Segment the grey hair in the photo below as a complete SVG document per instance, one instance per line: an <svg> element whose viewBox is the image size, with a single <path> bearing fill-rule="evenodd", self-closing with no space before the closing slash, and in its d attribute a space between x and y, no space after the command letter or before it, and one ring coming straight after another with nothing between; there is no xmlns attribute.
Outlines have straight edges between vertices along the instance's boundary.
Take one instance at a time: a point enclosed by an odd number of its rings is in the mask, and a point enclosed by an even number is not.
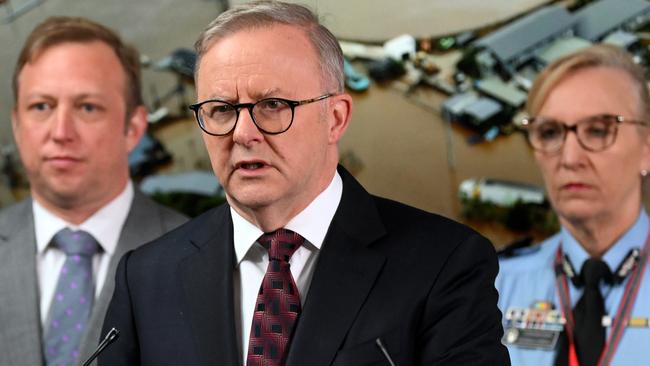
<svg viewBox="0 0 650 366"><path fill-rule="evenodd" d="M221 39L240 31L268 27L278 24L282 24L299 27L303 30L314 47L321 64L321 81L326 87L335 89L328 92L344 92L343 54L341 48L335 36L325 27L321 24L316 14L303 5L274 1L265 0L256 1L236 6L222 13L208 25L201 34L195 44L197 56L195 71L195 80L198 74L201 58L215 42Z"/></svg>

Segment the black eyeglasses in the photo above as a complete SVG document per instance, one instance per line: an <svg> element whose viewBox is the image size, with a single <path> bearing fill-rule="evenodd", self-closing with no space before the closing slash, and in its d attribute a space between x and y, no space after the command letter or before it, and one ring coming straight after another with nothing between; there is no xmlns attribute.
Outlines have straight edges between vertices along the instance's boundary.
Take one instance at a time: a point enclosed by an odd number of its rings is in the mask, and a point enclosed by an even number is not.
<svg viewBox="0 0 650 366"><path fill-rule="evenodd" d="M548 118L542 117L536 117L526 118L522 120L521 127L526 131L529 144L536 150L548 153L559 151L565 142L568 131L572 131L576 134L579 144L586 150L594 152L603 151L614 143L616 139L619 124L626 123L647 126L647 122L628 119L624 117L616 115L603 114L585 118L570 126L563 122Z"/></svg>
<svg viewBox="0 0 650 366"><path fill-rule="evenodd" d="M279 134L287 131L291 126L293 121L295 107L320 101L335 95L336 94L328 93L315 98L297 101L280 98L266 98L253 103L248 103L234 104L218 99L207 100L196 104L190 105L189 108L195 112L195 116L200 127L203 131L211 135L218 136L224 136L230 134L235 128L242 108L247 108L254 123L261 132L272 135Z"/></svg>

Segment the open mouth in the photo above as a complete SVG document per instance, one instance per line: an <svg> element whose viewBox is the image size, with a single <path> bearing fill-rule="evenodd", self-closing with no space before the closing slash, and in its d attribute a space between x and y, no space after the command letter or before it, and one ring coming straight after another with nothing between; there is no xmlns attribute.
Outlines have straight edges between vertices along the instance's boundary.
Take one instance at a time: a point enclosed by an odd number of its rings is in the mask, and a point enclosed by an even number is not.
<svg viewBox="0 0 650 366"><path fill-rule="evenodd" d="M265 165L264 163L260 162L250 162L246 163L240 163L238 166L238 168L249 170L255 170L263 168Z"/></svg>

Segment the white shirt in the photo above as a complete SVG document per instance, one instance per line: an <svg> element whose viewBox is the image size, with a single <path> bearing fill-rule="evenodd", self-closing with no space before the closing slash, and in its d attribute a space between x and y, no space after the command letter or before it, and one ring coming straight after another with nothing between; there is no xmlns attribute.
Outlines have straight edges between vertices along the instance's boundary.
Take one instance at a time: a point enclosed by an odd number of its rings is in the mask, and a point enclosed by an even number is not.
<svg viewBox="0 0 650 366"><path fill-rule="evenodd" d="M43 329L47 328L50 306L57 284L60 271L67 257L64 252L49 244L57 232L67 227L73 230L84 230L93 236L97 241L102 249L93 258L93 277L95 281L95 298L99 296L107 275L108 267L111 258L115 251L121 231L131 206L134 194L133 183L129 181L122 193L79 225L74 225L67 222L46 209L34 199L33 204L34 225L36 242L36 266L40 295L40 312Z"/></svg>
<svg viewBox="0 0 650 366"><path fill-rule="evenodd" d="M234 246L237 263L234 274L234 293L235 309L239 309L239 316L236 320L236 329L241 341L240 348L244 366L246 362L250 332L256 300L264 276L268 265L268 252L256 241L264 232L242 217L231 207L234 237ZM304 304L310 284L318 254L341 199L343 187L340 175L336 172L329 186L322 192L301 212L290 220L284 227L301 235L305 240L304 245L297 249L290 259L290 269L300 295L301 303Z"/></svg>

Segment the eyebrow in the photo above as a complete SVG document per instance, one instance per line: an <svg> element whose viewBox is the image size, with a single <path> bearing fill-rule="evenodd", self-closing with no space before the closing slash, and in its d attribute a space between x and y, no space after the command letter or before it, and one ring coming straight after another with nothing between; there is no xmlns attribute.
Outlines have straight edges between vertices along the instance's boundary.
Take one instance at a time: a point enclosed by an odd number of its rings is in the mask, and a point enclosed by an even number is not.
<svg viewBox="0 0 650 366"><path fill-rule="evenodd" d="M75 99L79 99L94 98L103 98L104 96L100 93L82 93L84 94L77 95L76 94Z"/></svg>
<svg viewBox="0 0 650 366"><path fill-rule="evenodd" d="M60 99L60 98L50 93L37 91L29 94L25 95L25 99L27 100L40 98L47 99ZM72 95L73 99L78 99L97 98L101 99L104 98L104 95L100 93L83 93L76 95Z"/></svg>
<svg viewBox="0 0 650 366"><path fill-rule="evenodd" d="M596 119L601 118L617 118L621 117L626 120L637 120L634 118L627 118L622 115L613 113L597 113L595 114L589 115L581 118L574 121L569 121L552 117L548 117L542 116L536 117L536 119L540 119L546 121L551 121L558 122L566 124L569 122L575 122L576 124L582 122Z"/></svg>
<svg viewBox="0 0 650 366"><path fill-rule="evenodd" d="M258 92L252 94L253 98L252 98L251 102L255 102L264 99L268 98L279 97L279 95L288 94L278 87L273 87L271 88L263 89L262 91ZM241 101L235 98L227 97L222 95L214 94L210 94L207 100L219 100L228 102L234 104L241 103Z"/></svg>
<svg viewBox="0 0 650 366"><path fill-rule="evenodd" d="M282 93L281 89L276 87L272 88L268 88L259 93L255 95L257 98L257 100L259 100L271 97L275 97Z"/></svg>
<svg viewBox="0 0 650 366"><path fill-rule="evenodd" d="M29 101L33 99L56 99L51 94L40 92L37 92L33 93L29 93L25 95L23 99L27 101Z"/></svg>

